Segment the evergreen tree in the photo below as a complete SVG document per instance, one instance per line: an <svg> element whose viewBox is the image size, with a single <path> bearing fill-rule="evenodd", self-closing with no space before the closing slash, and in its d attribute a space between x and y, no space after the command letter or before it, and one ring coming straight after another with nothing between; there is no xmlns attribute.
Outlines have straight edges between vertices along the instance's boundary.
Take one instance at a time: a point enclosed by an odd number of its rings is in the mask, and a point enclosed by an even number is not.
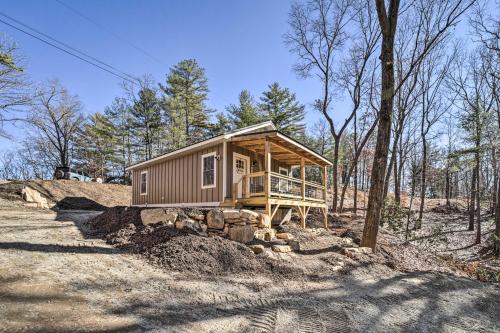
<svg viewBox="0 0 500 333"><path fill-rule="evenodd" d="M229 118L235 128L241 128L253 125L262 122L263 117L259 111L257 106L253 98L248 90L243 90L239 95L239 105L232 104L227 107L226 110L229 114Z"/></svg>
<svg viewBox="0 0 500 333"><path fill-rule="evenodd" d="M200 141L208 136L210 127L209 116L211 111L206 107L205 103L207 99L208 85L204 69L200 67L195 59L188 59L180 62L171 69L166 82L166 86L160 85L161 89L165 93L164 106L170 125L169 131L172 135L173 140L171 150Z"/></svg>
<svg viewBox="0 0 500 333"><path fill-rule="evenodd" d="M158 140L164 126L161 115L160 104L155 90L148 87L142 87L138 94L138 99L134 103L131 109L131 126L134 135L138 140L139 145L144 149L144 158L148 159L152 158L154 153L157 153L154 148L155 143L158 151Z"/></svg>
<svg viewBox="0 0 500 333"><path fill-rule="evenodd" d="M265 120L271 120L278 129L284 133L298 138L303 137L305 127L303 123L305 112L305 106L299 103L296 99L295 94L290 92L288 88L281 88L277 82L275 82L268 87L268 90L263 93L259 107L264 114Z"/></svg>
<svg viewBox="0 0 500 333"><path fill-rule="evenodd" d="M215 136L223 134L231 130L231 122L229 118L222 112L218 112L216 116L216 123L213 123L211 133L212 131L212 136Z"/></svg>
<svg viewBox="0 0 500 333"><path fill-rule="evenodd" d="M125 169L129 165L133 164L133 146L132 142L133 138L132 131L132 122L131 107L124 98L116 98L110 106L106 107L104 114L113 125L113 135L116 141L115 149L113 159L116 166L113 166L113 169L117 169L118 173L126 183L129 179L128 174Z"/></svg>
<svg viewBox="0 0 500 333"><path fill-rule="evenodd" d="M101 177L104 181L112 167L115 156L115 149L118 142L115 132L116 131L113 124L108 117L100 113L94 113L83 126L76 140L77 154L77 164L87 171L92 177Z"/></svg>

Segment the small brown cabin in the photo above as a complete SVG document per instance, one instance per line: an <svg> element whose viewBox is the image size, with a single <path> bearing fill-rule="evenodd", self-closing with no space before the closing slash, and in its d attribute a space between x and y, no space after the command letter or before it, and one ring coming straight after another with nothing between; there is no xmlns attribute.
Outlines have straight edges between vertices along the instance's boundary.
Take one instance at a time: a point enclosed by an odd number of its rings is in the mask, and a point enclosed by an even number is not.
<svg viewBox="0 0 500 333"><path fill-rule="evenodd" d="M245 207L261 209L273 217L280 208L296 208L304 226L306 217L311 207L322 209L326 222L326 189L327 167L332 164L329 160L293 139L278 131L270 121L259 124L236 130L157 157L131 166L127 169L132 172L132 205L144 207ZM314 180L306 178L305 167L317 168L317 172L307 173L316 175Z"/></svg>

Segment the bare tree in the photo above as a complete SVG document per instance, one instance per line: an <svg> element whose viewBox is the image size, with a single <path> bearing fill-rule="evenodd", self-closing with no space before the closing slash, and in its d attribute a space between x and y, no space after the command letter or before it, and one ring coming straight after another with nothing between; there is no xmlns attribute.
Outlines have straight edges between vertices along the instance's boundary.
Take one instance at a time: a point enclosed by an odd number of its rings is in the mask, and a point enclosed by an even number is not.
<svg viewBox="0 0 500 333"><path fill-rule="evenodd" d="M338 178L338 158L340 141L342 134L350 120L345 122L343 126L338 130L331 115L331 104L334 96L335 66L337 59L337 53L344 44L346 37L345 28L351 20L350 12L351 8L350 1L344 0L310 0L306 4L298 3L293 5L289 15L289 23L291 31L284 36L285 42L291 52L297 55L298 61L294 69L299 76L306 78L313 76L317 77L322 85L322 98L315 100L315 108L327 119L334 142L333 175L333 198L332 207L335 212L337 208Z"/></svg>
<svg viewBox="0 0 500 333"><path fill-rule="evenodd" d="M376 0L377 11L382 35L381 56L381 102L379 112L379 122L373 166L372 171L368 207L361 245L375 249L377 238L380 214L383 203L384 185L391 130L391 121L393 108L394 96L397 91L421 62L430 50L444 38L448 29L456 24L463 13L472 5L473 1L450 0L442 1L412 1L405 10L417 17L417 24L422 27L414 37L415 44L413 56L407 73L403 77L398 86L395 86L394 73L394 47L398 20L400 13L400 0L389 0L387 9L385 0Z"/></svg>
<svg viewBox="0 0 500 333"><path fill-rule="evenodd" d="M74 137L79 125L83 121L83 117L81 113L81 103L77 97L69 94L57 81L50 81L43 87L30 112L27 120L36 131L36 136L50 143L50 147L57 153L59 166L70 166L70 154Z"/></svg>

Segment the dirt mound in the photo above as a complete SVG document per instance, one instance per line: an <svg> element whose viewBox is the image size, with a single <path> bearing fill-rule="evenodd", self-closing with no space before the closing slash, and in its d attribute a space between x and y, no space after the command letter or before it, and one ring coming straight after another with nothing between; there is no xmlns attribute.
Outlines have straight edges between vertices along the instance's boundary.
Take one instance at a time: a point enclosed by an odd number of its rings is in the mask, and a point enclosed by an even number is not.
<svg viewBox="0 0 500 333"><path fill-rule="evenodd" d="M0 184L0 197L9 200L22 200L22 188L29 187L39 192L51 205L63 209L105 210L107 207L122 206L130 205L131 186L113 184L103 184L92 182L81 182L65 180L33 180L31 181L11 181Z"/></svg>
<svg viewBox="0 0 500 333"><path fill-rule="evenodd" d="M205 237L193 233L187 229L179 230L163 223L145 226L141 223L140 213L141 209L132 207L115 207L107 210L102 214L89 221L89 225L96 235L105 239L108 243L144 256L149 261L153 264L167 269L196 274L217 276L238 273L245 273L245 275L266 274L277 279L304 276L303 270L286 263L278 261L268 257L255 255L248 247L240 243L216 236ZM186 209L186 216L193 212Z"/></svg>
<svg viewBox="0 0 500 333"><path fill-rule="evenodd" d="M211 237L201 237L187 232L183 230L178 230L168 226L160 226L156 227L146 227L141 230L130 237L131 246L134 250L134 252L141 253L147 257L150 262L159 266L179 271L187 271L208 274L218 275L228 273L249 272L247 271L257 272L262 271L262 265L251 250L246 246L217 236Z"/></svg>

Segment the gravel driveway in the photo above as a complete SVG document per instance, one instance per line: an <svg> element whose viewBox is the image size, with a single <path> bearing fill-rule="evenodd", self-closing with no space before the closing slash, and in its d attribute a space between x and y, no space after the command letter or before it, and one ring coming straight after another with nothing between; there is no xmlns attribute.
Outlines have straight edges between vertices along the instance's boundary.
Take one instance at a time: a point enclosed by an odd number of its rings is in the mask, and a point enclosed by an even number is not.
<svg viewBox="0 0 500 333"><path fill-rule="evenodd" d="M315 332L498 332L500 327L500 289L496 286L449 275L429 272L401 273L382 267L375 269L361 266L346 274L313 280L284 280L274 281L267 278L238 276L227 277L195 278L179 273L156 269L137 256L117 250L98 239L87 238L83 221L99 213L84 211L63 211L58 213L13 206L0 207L0 332ZM295 260L308 260L303 256L296 256Z"/></svg>

